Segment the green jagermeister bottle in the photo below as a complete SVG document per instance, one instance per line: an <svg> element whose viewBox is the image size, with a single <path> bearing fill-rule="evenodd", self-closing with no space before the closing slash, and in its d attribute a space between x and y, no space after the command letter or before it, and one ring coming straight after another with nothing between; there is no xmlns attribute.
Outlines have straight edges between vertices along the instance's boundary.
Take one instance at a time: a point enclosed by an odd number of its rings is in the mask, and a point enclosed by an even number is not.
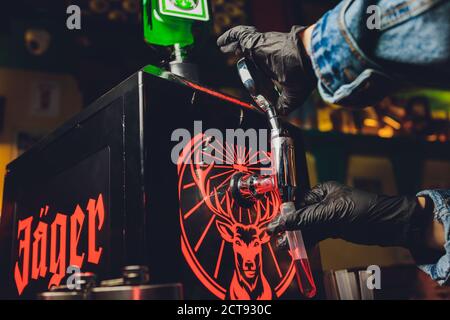
<svg viewBox="0 0 450 320"><path fill-rule="evenodd" d="M169 16L161 13L159 0L143 0L143 13L144 37L146 42L151 45L172 46L176 44L182 47L188 46L194 44L194 38L192 34L192 25L194 20L173 16ZM191 10L196 7L197 0L164 0L182 10Z"/></svg>

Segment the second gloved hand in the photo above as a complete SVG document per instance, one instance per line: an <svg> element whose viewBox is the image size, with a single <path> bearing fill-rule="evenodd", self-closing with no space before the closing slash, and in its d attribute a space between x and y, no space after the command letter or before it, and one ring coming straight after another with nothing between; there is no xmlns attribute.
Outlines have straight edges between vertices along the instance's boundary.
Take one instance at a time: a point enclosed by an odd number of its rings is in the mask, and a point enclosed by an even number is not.
<svg viewBox="0 0 450 320"><path fill-rule="evenodd" d="M254 62L258 68L262 70L265 75L275 81L281 91L281 95L277 104L277 108L281 114L286 114L293 109L302 105L317 83L310 60L300 39L298 34L306 28L295 26L293 27L290 33L271 32L263 33L258 32L255 27L247 26L238 26L229 30L217 39L217 43L223 53L228 53L243 54Z"/></svg>
<svg viewBox="0 0 450 320"><path fill-rule="evenodd" d="M351 188L335 182L327 182L314 187L305 195L304 204L299 210L286 217L279 216L267 226L268 234L278 234L287 230L302 230L306 242L310 245L327 238L339 238L359 244L409 247L421 236L422 230L412 223L414 214L421 209L414 197L393 197L383 196ZM286 241L281 238L279 245L284 246ZM423 228L427 225L423 222Z"/></svg>

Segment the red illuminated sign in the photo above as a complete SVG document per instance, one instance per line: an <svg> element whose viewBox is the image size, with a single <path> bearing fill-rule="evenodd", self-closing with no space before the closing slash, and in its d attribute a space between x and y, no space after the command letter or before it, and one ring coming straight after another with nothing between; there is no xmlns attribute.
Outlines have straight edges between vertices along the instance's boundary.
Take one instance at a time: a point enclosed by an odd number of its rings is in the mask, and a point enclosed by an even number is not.
<svg viewBox="0 0 450 320"><path fill-rule="evenodd" d="M81 205L77 205L71 215L59 212L56 213L51 223L43 222L44 217L49 217L50 208L47 204L40 211L38 220L33 216L19 220L17 229L18 249L18 257L14 267L14 280L20 296L24 289L30 284L30 280L36 280L51 276L47 287L58 286L66 274L67 265L76 266L81 269L86 262L95 265L99 263L103 249L97 245L98 235L103 229L105 217L105 208L102 193L95 200L90 198L84 210ZM84 229L87 234L87 250L80 249L80 238Z"/></svg>
<svg viewBox="0 0 450 320"><path fill-rule="evenodd" d="M272 241L266 232L266 226L279 212L280 201L278 195L273 193L255 203L252 208L246 209L239 206L235 203L227 187L232 176L237 172L267 174L271 172L270 165L262 166L259 162L251 161L257 157L267 157L263 163L270 162L270 153L248 150L243 146L222 145L217 140L212 152L205 153L205 144L212 140L199 133L184 149L179 157L178 168L179 182L178 187L180 206L181 248L187 263L200 282L212 293L220 299L246 300L251 299L265 300L281 297L291 283L295 275L294 265L290 253L274 251ZM214 154L218 154L239 164L214 164ZM210 157L208 164L199 160L201 156L206 160Z"/></svg>
<svg viewBox="0 0 450 320"><path fill-rule="evenodd" d="M201 92L203 92L223 100L230 102L234 105L246 108L255 111L259 111L257 108L252 105L248 103L242 102L242 101L232 97L228 96L216 91L207 88L189 81L184 79L183 80L184 84L185 83L192 88L193 88Z"/></svg>

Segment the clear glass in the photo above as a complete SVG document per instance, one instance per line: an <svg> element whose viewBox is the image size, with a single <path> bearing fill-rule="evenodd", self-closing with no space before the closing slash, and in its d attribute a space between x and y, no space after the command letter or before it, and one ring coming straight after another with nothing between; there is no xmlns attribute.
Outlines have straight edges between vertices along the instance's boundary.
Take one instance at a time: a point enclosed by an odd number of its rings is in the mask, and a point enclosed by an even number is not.
<svg viewBox="0 0 450 320"><path fill-rule="evenodd" d="M308 258L301 231L299 229L294 231L286 231L289 247L292 257L294 261L294 265L296 270L296 279L300 292L304 297L308 298L312 298L316 295L317 291L315 283L312 274ZM295 209L295 205L291 202L285 203L281 206L281 214L286 215Z"/></svg>

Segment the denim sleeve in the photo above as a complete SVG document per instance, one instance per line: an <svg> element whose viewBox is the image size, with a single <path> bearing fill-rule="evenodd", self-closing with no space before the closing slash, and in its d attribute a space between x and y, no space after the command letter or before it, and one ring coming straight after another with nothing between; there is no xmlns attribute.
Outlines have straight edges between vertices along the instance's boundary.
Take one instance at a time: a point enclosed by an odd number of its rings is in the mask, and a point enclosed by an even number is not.
<svg viewBox="0 0 450 320"><path fill-rule="evenodd" d="M445 242L444 246L446 253L434 264L419 265L420 269L430 275L432 279L436 281L440 284L449 284L450 274L450 190L425 190L418 193L417 196L429 196L432 200L434 204L434 218L443 224L445 235Z"/></svg>
<svg viewBox="0 0 450 320"><path fill-rule="evenodd" d="M345 0L332 10L328 12L317 22L312 34L311 45L311 56L314 70L318 78L318 90L325 101L350 106L366 105L378 100L394 89L398 83L408 82L445 88L450 87L450 15L450 0ZM375 14L380 24L368 26L368 18Z"/></svg>

